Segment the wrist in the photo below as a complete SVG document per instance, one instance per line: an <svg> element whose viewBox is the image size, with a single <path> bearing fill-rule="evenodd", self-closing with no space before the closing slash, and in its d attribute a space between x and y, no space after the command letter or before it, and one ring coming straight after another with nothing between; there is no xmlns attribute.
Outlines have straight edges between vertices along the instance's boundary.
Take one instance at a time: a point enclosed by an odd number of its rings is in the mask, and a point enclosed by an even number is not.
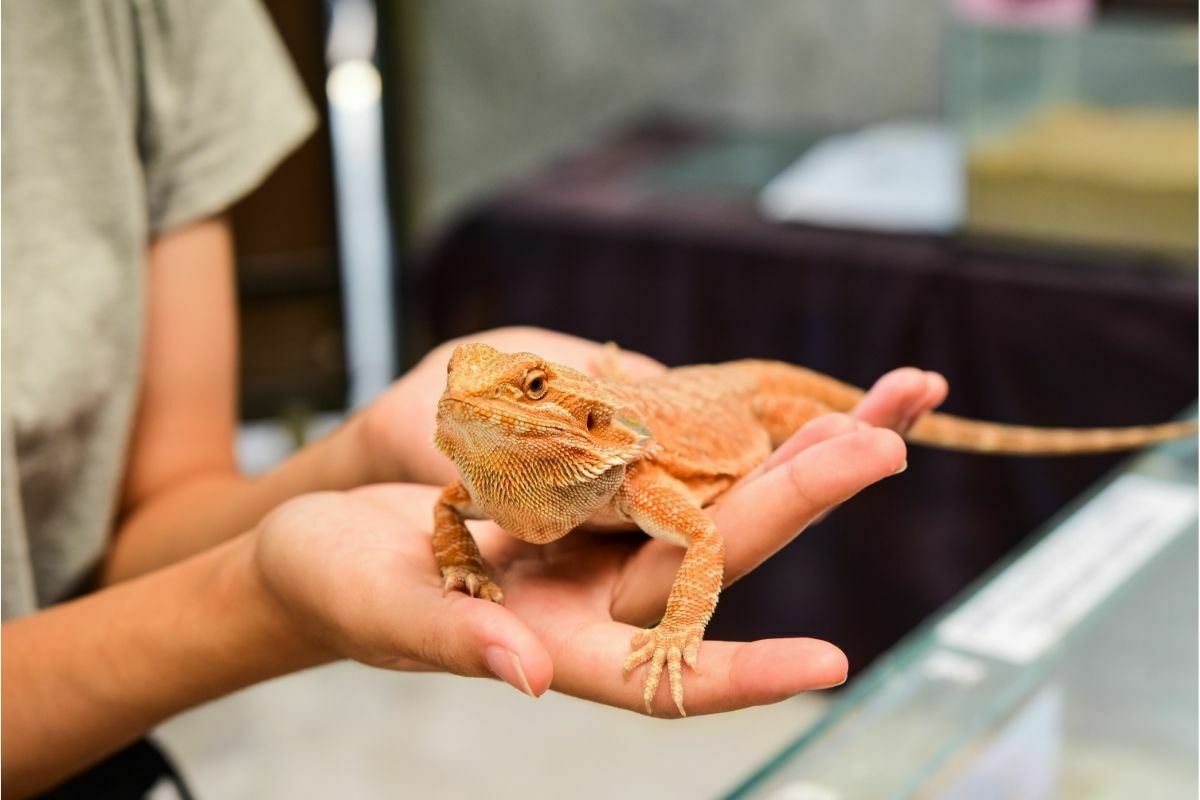
<svg viewBox="0 0 1200 800"><path fill-rule="evenodd" d="M305 461L311 465L313 480L289 493L288 497L319 491L343 491L367 485L400 479L388 475L381 457L383 448L377 441L379 427L372 419L371 408L356 413L329 435L303 450L291 461Z"/></svg>
<svg viewBox="0 0 1200 800"><path fill-rule="evenodd" d="M252 532L178 564L4 624L4 782L31 792L41 790L120 747L175 713L264 680L333 660L331 654L314 644L267 590L255 564L256 535Z"/></svg>
<svg viewBox="0 0 1200 800"><path fill-rule="evenodd" d="M343 427L347 452L352 452L362 474L362 481L355 486L382 483L412 483L417 472L412 456L423 446L431 450L428 439L420 434L424 429L414 403L412 389L406 378L401 378L389 390L356 414Z"/></svg>
<svg viewBox="0 0 1200 800"><path fill-rule="evenodd" d="M378 403L373 403L352 417L344 427L347 449L353 453L362 471L363 480L358 486L388 482L405 482L405 471L400 462L399 454L388 448L389 432L378 408Z"/></svg>
<svg viewBox="0 0 1200 800"><path fill-rule="evenodd" d="M244 645L253 642L254 649L268 658L258 666L259 672L251 682L262 680L334 661L339 657L322 644L317 637L271 589L265 579L258 560L259 533L256 529L231 543L217 583L219 595L229 614L237 614L241 619L241 629L234 637Z"/></svg>

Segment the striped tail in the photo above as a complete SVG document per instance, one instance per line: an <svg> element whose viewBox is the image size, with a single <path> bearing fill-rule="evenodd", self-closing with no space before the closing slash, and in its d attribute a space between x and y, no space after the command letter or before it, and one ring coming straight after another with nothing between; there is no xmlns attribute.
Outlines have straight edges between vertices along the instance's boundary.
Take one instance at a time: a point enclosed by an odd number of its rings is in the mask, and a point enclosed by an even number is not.
<svg viewBox="0 0 1200 800"><path fill-rule="evenodd" d="M1197 421L1191 420L1156 425L1112 428L1047 428L1001 424L969 419L942 413L932 413L923 418L906 436L907 441L942 449L991 454L1035 455L1069 455L1134 449L1160 442L1197 435ZM803 423L820 413L851 411L865 393L861 389L816 372L780 362L754 361L739 363L755 375L759 395L756 403L775 442L779 443Z"/></svg>
<svg viewBox="0 0 1200 800"><path fill-rule="evenodd" d="M989 423L935 412L922 420L905 436L908 441L943 449L992 454L1037 455L1065 455L1114 451L1133 449L1160 442L1197 435L1197 422L1193 420L1146 426L1083 429L1061 428L1045 428Z"/></svg>

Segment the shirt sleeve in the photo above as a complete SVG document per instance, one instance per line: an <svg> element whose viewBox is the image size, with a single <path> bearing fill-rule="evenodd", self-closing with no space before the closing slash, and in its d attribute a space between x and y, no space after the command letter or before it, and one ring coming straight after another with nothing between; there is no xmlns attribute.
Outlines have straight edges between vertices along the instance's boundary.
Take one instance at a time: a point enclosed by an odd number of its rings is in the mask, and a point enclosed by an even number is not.
<svg viewBox="0 0 1200 800"><path fill-rule="evenodd" d="M316 114L266 11L254 0L154 0L137 4L139 79L138 144L144 171L150 232L153 236L224 210L255 188L315 128Z"/></svg>

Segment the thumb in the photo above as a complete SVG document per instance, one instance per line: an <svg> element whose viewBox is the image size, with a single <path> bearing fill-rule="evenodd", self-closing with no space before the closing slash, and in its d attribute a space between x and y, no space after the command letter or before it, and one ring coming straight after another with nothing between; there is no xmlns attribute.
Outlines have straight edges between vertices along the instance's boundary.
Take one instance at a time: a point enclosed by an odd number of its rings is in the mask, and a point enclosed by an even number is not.
<svg viewBox="0 0 1200 800"><path fill-rule="evenodd" d="M417 644L414 655L421 660L460 675L497 677L527 695L538 698L549 688L553 675L553 664L547 649L532 631L509 609L490 601L452 592L428 607L409 632Z"/></svg>

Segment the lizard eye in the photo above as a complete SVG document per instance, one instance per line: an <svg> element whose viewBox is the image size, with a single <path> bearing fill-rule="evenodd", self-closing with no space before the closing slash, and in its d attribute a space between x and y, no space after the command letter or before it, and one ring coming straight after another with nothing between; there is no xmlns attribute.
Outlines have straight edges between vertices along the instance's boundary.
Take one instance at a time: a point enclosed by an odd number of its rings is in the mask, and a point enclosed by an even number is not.
<svg viewBox="0 0 1200 800"><path fill-rule="evenodd" d="M540 370L532 370L525 376L524 387L524 391L527 397L533 400L538 400L545 396L547 388L547 383L545 373Z"/></svg>

